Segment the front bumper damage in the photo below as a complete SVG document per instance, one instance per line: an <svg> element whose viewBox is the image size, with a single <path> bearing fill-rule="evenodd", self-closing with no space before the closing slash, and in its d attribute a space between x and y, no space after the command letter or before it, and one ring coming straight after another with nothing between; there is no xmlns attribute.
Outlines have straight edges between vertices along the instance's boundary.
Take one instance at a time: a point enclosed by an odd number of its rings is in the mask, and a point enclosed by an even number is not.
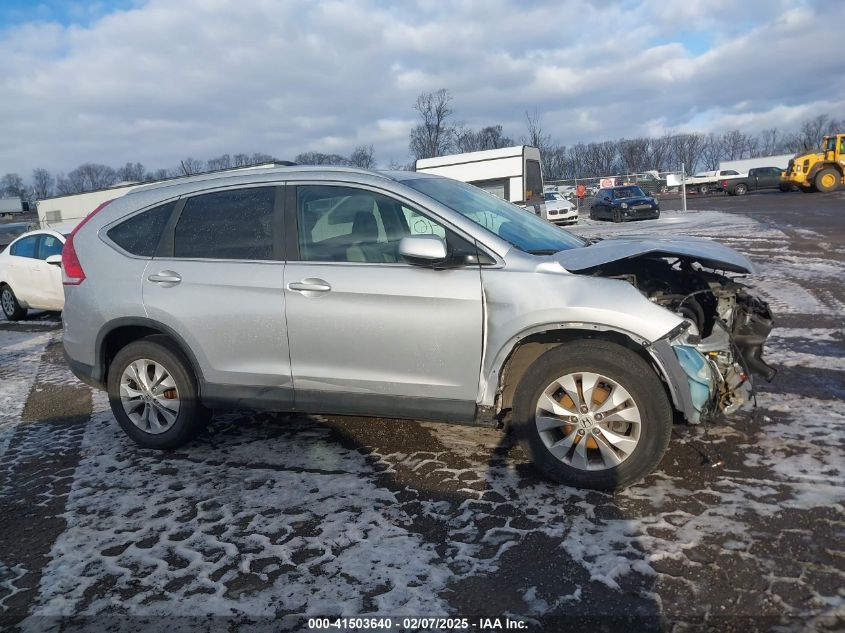
<svg viewBox="0 0 845 633"><path fill-rule="evenodd" d="M770 383L777 371L762 360L763 345L774 324L769 307L764 301L750 295L744 297L732 333L723 322L717 320L709 337L701 339L684 324L653 344L649 350L662 371L676 407L690 424L712 421L723 415L731 415L750 403L754 396L753 375L761 376Z"/></svg>

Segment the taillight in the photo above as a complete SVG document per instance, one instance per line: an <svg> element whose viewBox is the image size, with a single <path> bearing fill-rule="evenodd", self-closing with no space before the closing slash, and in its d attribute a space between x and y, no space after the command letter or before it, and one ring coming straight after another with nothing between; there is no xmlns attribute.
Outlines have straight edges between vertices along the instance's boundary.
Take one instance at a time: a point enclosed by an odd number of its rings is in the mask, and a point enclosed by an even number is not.
<svg viewBox="0 0 845 633"><path fill-rule="evenodd" d="M77 255L74 244L74 237L83 226L97 213L112 201L108 200L99 205L78 224L68 236L63 247L62 254L63 285L79 285L85 280L86 276Z"/></svg>
<svg viewBox="0 0 845 633"><path fill-rule="evenodd" d="M728 186L728 180L723 180L722 182L722 186L723 188L727 188Z"/></svg>

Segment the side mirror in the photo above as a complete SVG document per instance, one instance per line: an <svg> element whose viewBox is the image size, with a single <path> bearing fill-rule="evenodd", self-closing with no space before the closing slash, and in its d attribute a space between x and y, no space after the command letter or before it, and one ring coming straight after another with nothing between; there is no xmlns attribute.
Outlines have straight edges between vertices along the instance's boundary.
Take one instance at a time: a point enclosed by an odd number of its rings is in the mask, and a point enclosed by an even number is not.
<svg viewBox="0 0 845 633"><path fill-rule="evenodd" d="M410 263L416 265L431 266L445 261L448 255L447 246L444 240L435 235L417 235L415 236L407 236L402 238L399 245L399 254Z"/></svg>
<svg viewBox="0 0 845 633"><path fill-rule="evenodd" d="M45 261L49 264L54 265L61 266L62 262L62 255L58 254L54 254L47 257Z"/></svg>

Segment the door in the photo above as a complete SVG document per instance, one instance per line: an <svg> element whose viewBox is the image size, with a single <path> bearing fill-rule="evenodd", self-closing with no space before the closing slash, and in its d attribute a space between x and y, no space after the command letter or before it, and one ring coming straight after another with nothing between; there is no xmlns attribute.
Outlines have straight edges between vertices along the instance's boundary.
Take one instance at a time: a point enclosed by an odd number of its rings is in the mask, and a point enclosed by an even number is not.
<svg viewBox="0 0 845 633"><path fill-rule="evenodd" d="M37 250L39 234L22 237L10 246L8 262L7 280L19 302L29 307L32 301L37 299L37 292L35 292L33 271Z"/></svg>
<svg viewBox="0 0 845 633"><path fill-rule="evenodd" d="M176 209L156 257L147 265L142 282L144 304L151 318L169 327L185 341L196 358L206 383L202 392L205 399L264 405L285 410L292 404L292 387L285 320L284 269L281 202L277 205L277 187L267 186L224 190L190 197Z"/></svg>
<svg viewBox="0 0 845 633"><path fill-rule="evenodd" d="M288 232L297 231L298 239L287 248L290 254L285 274L290 351L297 410L446 419L473 419L480 372L483 329L480 271L477 263L445 271L407 264L398 253L399 241L406 235L433 234L445 239L452 254L476 254L475 247L429 215L387 195L359 187L301 185L287 195Z"/></svg>
<svg viewBox="0 0 845 633"><path fill-rule="evenodd" d="M32 306L40 309L51 310L62 310L64 305L64 295L62 282L61 267L59 263L51 264L46 261L48 257L55 255L61 255L64 243L59 237L49 234L41 234L37 244L36 255L30 266L30 272L33 297Z"/></svg>
<svg viewBox="0 0 845 633"><path fill-rule="evenodd" d="M777 168L771 167L757 170L757 181L756 185L758 189L767 188L774 188L779 186L780 182L780 170Z"/></svg>

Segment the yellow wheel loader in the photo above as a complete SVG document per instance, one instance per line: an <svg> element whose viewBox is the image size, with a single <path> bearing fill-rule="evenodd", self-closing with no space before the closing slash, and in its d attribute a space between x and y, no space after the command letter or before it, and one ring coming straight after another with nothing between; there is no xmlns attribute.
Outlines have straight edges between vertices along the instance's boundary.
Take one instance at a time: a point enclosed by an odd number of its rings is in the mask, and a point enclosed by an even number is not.
<svg viewBox="0 0 845 633"><path fill-rule="evenodd" d="M805 192L815 191L826 192L834 191L841 187L845 187L845 133L838 134L824 137L823 148L821 152L813 152L797 155L789 161L788 167L781 175L781 190L787 191L795 185Z"/></svg>

